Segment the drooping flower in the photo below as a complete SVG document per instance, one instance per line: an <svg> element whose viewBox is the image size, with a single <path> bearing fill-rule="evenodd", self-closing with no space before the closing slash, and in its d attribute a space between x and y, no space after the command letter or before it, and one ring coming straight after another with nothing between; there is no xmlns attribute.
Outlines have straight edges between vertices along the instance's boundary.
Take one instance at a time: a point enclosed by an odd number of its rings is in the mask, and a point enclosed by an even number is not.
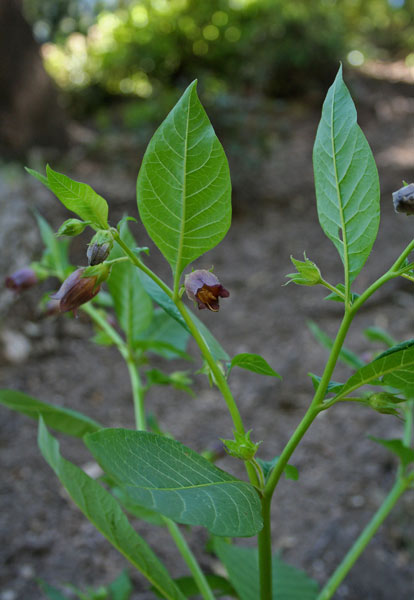
<svg viewBox="0 0 414 600"><path fill-rule="evenodd" d="M37 284L38 280L37 276L35 272L32 268L27 267L20 269L5 278L5 286L10 289L18 293L33 286Z"/></svg>
<svg viewBox="0 0 414 600"><path fill-rule="evenodd" d="M98 276L82 276L86 268L78 268L63 282L58 292L50 296L53 300L59 300L59 311L62 312L73 310L75 314L79 306L87 302L97 295L100 290L101 285L98 282Z"/></svg>
<svg viewBox="0 0 414 600"><path fill-rule="evenodd" d="M401 188L392 194L394 207L395 211L404 213L408 215L414 215L414 182Z"/></svg>
<svg viewBox="0 0 414 600"><path fill-rule="evenodd" d="M188 298L197 302L199 309L208 309L215 312L219 311L219 297L225 298L230 296L230 294L220 283L219 279L211 272L207 270L202 269L200 270L196 270L191 273L186 275L184 284Z"/></svg>

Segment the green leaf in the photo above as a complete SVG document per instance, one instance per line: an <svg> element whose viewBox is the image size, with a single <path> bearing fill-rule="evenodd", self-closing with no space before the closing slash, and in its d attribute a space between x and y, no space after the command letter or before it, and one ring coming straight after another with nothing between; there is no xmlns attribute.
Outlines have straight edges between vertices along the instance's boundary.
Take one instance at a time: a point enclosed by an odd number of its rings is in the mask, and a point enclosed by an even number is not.
<svg viewBox="0 0 414 600"><path fill-rule="evenodd" d="M228 372L230 373L231 369L236 366L263 375L271 376L281 378L281 377L267 362L263 357L257 354L245 353L240 353L233 358L230 364Z"/></svg>
<svg viewBox="0 0 414 600"><path fill-rule="evenodd" d="M140 347L144 346L150 350L168 359L172 359L178 356L183 357L190 358L185 352L190 335L187 329L185 329L173 318L161 309L155 309L152 320L148 328L135 336L135 345Z"/></svg>
<svg viewBox="0 0 414 600"><path fill-rule="evenodd" d="M414 340L413 339L393 347L379 356L372 362L366 365L360 369L350 377L336 398L342 397L348 395L358 388L368 384L375 385L390 386L402 391L409 396L414 395Z"/></svg>
<svg viewBox="0 0 414 600"><path fill-rule="evenodd" d="M152 302L145 290L143 286L136 267L131 262L121 262L113 265L109 279L107 281L108 288L114 302L114 307L120 326L127 336L127 340L131 343L136 339L140 332L148 328L152 320L153 312L153 307Z"/></svg>
<svg viewBox="0 0 414 600"><path fill-rule="evenodd" d="M214 542L214 548L217 555L226 567L230 580L239 596L240 600L256 600L260 597L258 555L256 549L232 545L216 538ZM318 586L317 582L308 577L303 571L285 563L278 556L273 556L272 565L273 584L272 589L272 600L315 600L318 594Z"/></svg>
<svg viewBox="0 0 414 600"><path fill-rule="evenodd" d="M335 286L335 287L338 292L337 293L333 292L329 294L329 295L325 297L325 300L327 300L344 303L345 297L345 291L346 293L345 286L340 283ZM356 293L351 293L350 297L351 305L355 302L356 299L358 299L360 295Z"/></svg>
<svg viewBox="0 0 414 600"><path fill-rule="evenodd" d="M397 341L387 332L383 329L379 327L369 327L363 331L364 335L371 341L375 341L383 343L385 346L390 347L397 345Z"/></svg>
<svg viewBox="0 0 414 600"><path fill-rule="evenodd" d="M195 81L189 87L153 136L144 156L137 183L137 198L140 217L149 235L168 261L175 275L175 288L178 292L179 279L184 267L215 246L222 240L229 228L231 220L231 184L228 163L223 149L197 96Z"/></svg>
<svg viewBox="0 0 414 600"><path fill-rule="evenodd" d="M38 579L37 582L41 590L49 600L69 600L68 596L62 594L56 587L52 586L42 579Z"/></svg>
<svg viewBox="0 0 414 600"><path fill-rule="evenodd" d="M89 185L75 181L62 174L53 171L48 165L46 169L49 187L67 209L77 214L82 220L90 222L92 227L96 229L108 229L108 205L104 198L97 194Z"/></svg>
<svg viewBox="0 0 414 600"><path fill-rule="evenodd" d="M129 600L133 590L132 584L129 576L127 571L125 569L108 587L111 597L110 595L111 600Z"/></svg>
<svg viewBox="0 0 414 600"><path fill-rule="evenodd" d="M368 436L371 440L383 446L393 453L393 454L397 455L401 462L403 467L405 467L409 464L414 462L414 449L407 447L403 443L400 439L393 439L389 440L375 437L373 436Z"/></svg>
<svg viewBox="0 0 414 600"><path fill-rule="evenodd" d="M51 189L48 180L46 176L34 170L27 167L25 167L26 172L33 176L35 178L39 181L49 189Z"/></svg>
<svg viewBox="0 0 414 600"><path fill-rule="evenodd" d="M164 517L155 511L148 509L138 504L127 494L125 490L115 485L111 485L111 492L125 509L129 513L135 517L157 526L164 526L165 524Z"/></svg>
<svg viewBox="0 0 414 600"><path fill-rule="evenodd" d="M327 236L337 248L345 268L345 282L352 282L360 271L369 255L377 234L380 216L379 199L380 195L377 169L368 143L357 123L356 109L342 78L342 68L340 68L333 84L327 94L323 107L321 120L318 129L313 152L313 158L318 214L321 226Z"/></svg>
<svg viewBox="0 0 414 600"><path fill-rule="evenodd" d="M177 441L152 433L122 429L108 429L86 437L86 444L103 469L138 503L147 508L155 510L179 523L204 526L215 534L225 536L253 536L262 528L261 507L258 495L254 487L217 468L210 462Z"/></svg>
<svg viewBox="0 0 414 600"><path fill-rule="evenodd" d="M72 499L82 512L113 546L131 562L168 600L184 600L184 596L178 589L165 568L147 544L134 530L117 502L101 485L92 479L78 467L63 458L60 454L58 441L48 432L41 418L39 424L38 444L46 461L52 468Z"/></svg>
<svg viewBox="0 0 414 600"><path fill-rule="evenodd" d="M320 271L316 264L307 258L304 252L304 261L300 261L293 258L293 256L290 257L291 261L297 270L295 273L291 273L286 275L289 279L289 280L284 286L292 282L298 285L313 286L321 283L322 279Z"/></svg>
<svg viewBox="0 0 414 600"><path fill-rule="evenodd" d="M272 460L268 461L258 458L255 459L261 466L266 480L277 463L279 459L279 456L275 456ZM297 481L299 478L299 472L297 468L293 465L287 464L283 471L285 475L286 479Z"/></svg>
<svg viewBox="0 0 414 600"><path fill-rule="evenodd" d="M18 391L4 389L0 391L0 403L9 408L37 420L41 416L47 425L56 430L75 437L82 437L86 434L96 432L104 426L90 418L76 411L46 403Z"/></svg>
<svg viewBox="0 0 414 600"><path fill-rule="evenodd" d="M316 323L312 321L308 321L307 324L312 333L318 342L324 347L329 350L331 350L333 346L334 341L325 333L322 330ZM364 361L361 360L355 353L348 349L343 346L339 354L339 360L345 364L355 369L357 369L365 365Z"/></svg>
<svg viewBox="0 0 414 600"><path fill-rule="evenodd" d="M212 574L207 574L205 577L210 587L215 594L214 597L219 598L225 596L238 597L231 583L225 578L221 576ZM194 596L199 597L200 592L197 584L193 577L188 576L186 577L181 577L174 580L177 585L184 594L186 598L190 598ZM162 598L158 592L154 590L157 597Z"/></svg>
<svg viewBox="0 0 414 600"><path fill-rule="evenodd" d="M45 247L41 262L46 267L55 272L60 279L64 279L67 273L68 268L70 264L69 262L68 255L69 240L58 240L55 235L53 230L44 218L36 211L34 211L40 234Z"/></svg>
<svg viewBox="0 0 414 600"><path fill-rule="evenodd" d="M217 361L224 361L228 362L230 358L228 354L206 326L204 324L190 309L186 309L192 320L195 324L199 332L203 338L209 349L213 357Z"/></svg>
<svg viewBox="0 0 414 600"><path fill-rule="evenodd" d="M343 388L344 384L339 382L331 381L329 381L327 388L327 393L331 392L333 393L337 393ZM310 372L308 374L311 378L315 390L316 392L318 388L322 377L316 375Z"/></svg>

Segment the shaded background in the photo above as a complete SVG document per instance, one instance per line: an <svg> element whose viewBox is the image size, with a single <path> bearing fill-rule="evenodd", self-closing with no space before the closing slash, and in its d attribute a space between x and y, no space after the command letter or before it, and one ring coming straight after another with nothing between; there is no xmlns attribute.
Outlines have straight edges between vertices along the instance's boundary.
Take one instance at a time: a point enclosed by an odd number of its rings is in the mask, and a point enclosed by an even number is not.
<svg viewBox="0 0 414 600"><path fill-rule="evenodd" d="M218 315L199 313L230 353L259 352L284 376L280 383L245 372L233 373L231 382L247 426L254 429L254 439L264 439L260 455L267 459L280 452L310 401L311 384L306 372L320 373L326 353L317 346L305 324L310 317L333 336L342 308L335 303L321 304L322 290L282 285L291 269L289 255L299 258L305 250L334 284L341 279L340 261L317 224L310 154L324 96L342 59L346 80L357 105L360 123L374 151L380 174L383 213L379 236L373 253L356 283L357 292L382 273L412 237L414 219L392 213L391 192L412 179L414 163L414 1L358 0L302 2L223 0L88 1L2 0L0 7L0 245L0 267L2 276L39 258L41 245L31 210L35 207L57 228L68 214L51 195L23 173L23 163L43 171L46 161L75 179L87 182L109 201L112 224L126 212L136 216L135 179L148 139L192 79L199 79L199 94L229 157L233 182L234 224L225 241L194 266L214 268L231 294ZM319 417L292 461L300 469L300 482L282 482L274 503L274 544L284 558L324 582L390 488L396 466L393 458L366 436L398 437L401 425L397 419L356 406L340 406ZM55 585L70 582L81 587L110 582L126 565L68 500L36 449L34 422L2 409L0 427L2 473L0 503L0 600L41 599L35 580L38 576ZM111 426L132 427L132 409L126 370L115 350L91 345L89 322L67 318L44 319L38 302L55 284L47 282L19 297L0 291L1 380L4 387L13 387L48 401L81 410ZM412 600L414 592L413 496L406 494L334 597L350 600ZM195 376L196 400L162 388L153 389L147 406L178 439L199 451L214 446L218 437L228 437L231 423L216 391L200 376ZM412 286L404 280L391 282L364 309L351 331L348 345L360 353L377 350L365 340L362 329L373 324L386 328L396 339L414 338ZM186 572L165 534L140 523L136 524L176 576ZM188 538L208 571L216 568L214 560L203 553L206 533L197 527ZM168 278L168 269L138 224L133 227L141 245L151 245L151 266ZM62 439L63 455L83 466L90 460L80 444ZM133 573L134 600L152 598L144 579ZM74 264L83 264L87 235L75 240L71 253ZM236 461L226 458L218 464L236 474L242 474ZM346 377L349 371L341 366L334 378ZM170 370L189 367L173 364Z"/></svg>

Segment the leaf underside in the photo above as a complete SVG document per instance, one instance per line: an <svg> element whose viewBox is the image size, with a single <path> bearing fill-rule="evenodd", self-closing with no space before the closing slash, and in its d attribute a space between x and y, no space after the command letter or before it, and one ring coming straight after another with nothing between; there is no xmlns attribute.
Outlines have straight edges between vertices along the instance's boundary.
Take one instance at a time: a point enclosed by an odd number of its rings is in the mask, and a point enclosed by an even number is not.
<svg viewBox="0 0 414 600"><path fill-rule="evenodd" d="M146 151L137 180L137 198L140 217L149 235L170 264L174 273L179 276L187 265L219 243L227 232L231 221L231 185L228 164L222 147L197 96L195 82L193 82L155 133Z"/></svg>
<svg viewBox="0 0 414 600"><path fill-rule="evenodd" d="M377 234L380 218L378 173L370 147L356 120L356 110L348 90L342 79L342 68L328 92L324 103L313 152L313 159L318 215L322 229L338 250L345 268L345 283L354 281L369 255Z"/></svg>
<svg viewBox="0 0 414 600"><path fill-rule="evenodd" d="M152 509L180 523L204 526L217 536L253 536L262 528L261 508L258 495L254 487L221 470L192 450L176 441L160 435L123 429L107 429L86 437L86 444L103 469L139 504L147 508Z"/></svg>

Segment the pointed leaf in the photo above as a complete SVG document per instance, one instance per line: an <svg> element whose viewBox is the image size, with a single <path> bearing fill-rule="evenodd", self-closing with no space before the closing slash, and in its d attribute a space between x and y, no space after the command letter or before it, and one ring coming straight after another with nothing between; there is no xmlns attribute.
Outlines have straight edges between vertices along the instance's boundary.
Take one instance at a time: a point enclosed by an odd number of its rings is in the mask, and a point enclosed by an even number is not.
<svg viewBox="0 0 414 600"><path fill-rule="evenodd" d="M64 175L54 171L47 165L47 174L49 187L67 209L74 212L84 220L90 222L95 229L108 229L108 206L106 201L92 189L89 185L75 181Z"/></svg>
<svg viewBox="0 0 414 600"><path fill-rule="evenodd" d="M224 536L253 536L262 528L261 507L258 495L254 487L217 468L210 462L195 452L176 441L159 435L146 432L121 429L107 429L87 437L86 444L103 469L138 503L145 507L155 510L179 523L205 526L214 534Z"/></svg>
<svg viewBox="0 0 414 600"><path fill-rule="evenodd" d="M246 353L242 353L235 356L232 360L229 367L229 374L234 365L244 369L263 375L272 376L277 377L281 379L281 377L267 362L263 357L257 354Z"/></svg>
<svg viewBox="0 0 414 600"><path fill-rule="evenodd" d="M196 93L196 82L192 82L154 135L146 151L137 181L137 198L140 217L151 238L166 258L176 275L175 284L186 265L193 261L220 242L229 228L231 219L231 184L227 159Z"/></svg>
<svg viewBox="0 0 414 600"><path fill-rule="evenodd" d="M26 172L27 172L39 181L49 189L51 189L48 180L46 176L38 172L33 169L26 167L25 168Z"/></svg>
<svg viewBox="0 0 414 600"><path fill-rule="evenodd" d="M181 326L165 312L161 309L155 309L152 321L147 329L139 333L135 338L137 345L143 347L141 344L145 344L148 349L168 359L176 358L178 356L183 356L190 358L185 352L190 335L188 331Z"/></svg>
<svg viewBox="0 0 414 600"><path fill-rule="evenodd" d="M256 600L260 597L259 578L258 555L256 549L231 545L219 539L214 539L214 546L215 552L226 568L231 582L239 595L240 600ZM272 594L272 600L315 600L318 594L318 586L317 582L308 577L303 571L285 563L275 555L272 560L272 573L273 577Z"/></svg>
<svg viewBox="0 0 414 600"><path fill-rule="evenodd" d="M114 547L121 553L158 589L164 594L165 598L173 600L185 600L183 595L176 586L165 568L144 540L135 532L116 500L98 483L76 466L63 458L60 454L58 441L50 435L41 418L39 424L38 444L45 459L54 471L74 502L84 514Z"/></svg>
<svg viewBox="0 0 414 600"><path fill-rule="evenodd" d="M86 434L100 430L103 426L92 419L76 411L46 403L18 391L4 389L0 391L0 403L9 408L37 420L41 416L49 427L75 437L82 437Z"/></svg>
<svg viewBox="0 0 414 600"><path fill-rule="evenodd" d="M205 576L211 590L215 593L214 597L218 598L231 596L236 598L238 597L232 585L228 580L221 576L212 574L209 574ZM188 576L186 577L181 577L174 580L177 585L186 597L187 598L191 598L194 596L199 597L200 592L197 584L193 577ZM156 590L154 590L157 597L162 598Z"/></svg>
<svg viewBox="0 0 414 600"><path fill-rule="evenodd" d="M52 586L42 579L38 579L37 582L41 590L45 595L48 600L69 600L68 596L62 594L56 587Z"/></svg>
<svg viewBox="0 0 414 600"><path fill-rule="evenodd" d="M345 282L352 282L360 271L370 253L378 231L380 214L379 207L379 185L377 169L368 142L358 125L355 107L348 90L342 79L342 68L340 68L333 84L329 90L324 103L314 147L313 156L318 215L322 229L338 250L345 268Z"/></svg>
<svg viewBox="0 0 414 600"><path fill-rule="evenodd" d="M48 222L36 211L34 213L42 240L45 246L45 249L42 258L42 263L48 267L53 271L55 271L59 278L64 279L69 266L68 249L70 241L68 240L58 240Z"/></svg>
<svg viewBox="0 0 414 600"><path fill-rule="evenodd" d="M129 600L131 595L133 591L133 587L129 576L127 571L125 569L108 587L110 594L110 600Z"/></svg>
<svg viewBox="0 0 414 600"><path fill-rule="evenodd" d="M345 384L340 392L335 398L339 398L347 395L366 384L390 386L402 391L410 397L414 396L414 340L410 340L389 349L379 356L372 362L364 366L351 376Z"/></svg>

